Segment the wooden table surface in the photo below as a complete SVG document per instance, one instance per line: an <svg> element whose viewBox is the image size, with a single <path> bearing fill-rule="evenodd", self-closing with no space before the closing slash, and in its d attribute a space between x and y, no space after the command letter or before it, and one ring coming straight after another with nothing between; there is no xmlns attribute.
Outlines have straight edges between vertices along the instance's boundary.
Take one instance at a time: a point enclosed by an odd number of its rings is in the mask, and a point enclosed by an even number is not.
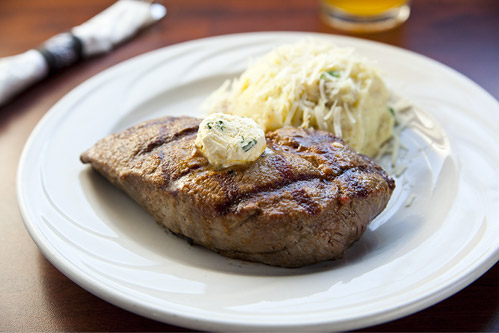
<svg viewBox="0 0 499 333"><path fill-rule="evenodd" d="M87 292L67 278L46 260L31 239L24 226L18 208L15 190L16 169L22 148L30 132L42 116L61 98L72 89L94 75L119 62L154 49L193 39L230 33L260 31L305 31L341 34L322 23L319 18L318 0L265 1L195 0L163 0L168 9L167 17L107 55L97 57L77 65L30 88L0 110L0 185L0 331L189 331L184 329L146 319L116 307ZM452 67L475 81L497 99L499 94L499 0L413 0L411 18L403 26L391 31L359 37L399 46L423 54ZM16 54L38 45L50 37L85 21L111 4L113 0L32 0L28 1L2 0L0 4L0 57ZM457 294L429 308L402 319L365 329L365 331L499 331L499 297L498 280L499 266L497 264L480 278Z"/></svg>

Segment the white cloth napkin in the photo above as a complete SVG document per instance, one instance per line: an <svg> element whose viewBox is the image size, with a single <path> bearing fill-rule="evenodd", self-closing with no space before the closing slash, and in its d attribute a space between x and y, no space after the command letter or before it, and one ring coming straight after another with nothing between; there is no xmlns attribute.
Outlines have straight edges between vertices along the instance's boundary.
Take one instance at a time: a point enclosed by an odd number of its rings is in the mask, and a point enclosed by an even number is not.
<svg viewBox="0 0 499 333"><path fill-rule="evenodd" d="M21 54L0 58L0 107L16 94L32 84L46 77L49 73L57 71L81 59L102 53L109 52L116 45L130 38L139 30L154 23L166 15L166 9L163 5L139 0L120 0L88 21L71 29L71 32L62 33L53 37L43 44L41 48L29 50Z"/></svg>

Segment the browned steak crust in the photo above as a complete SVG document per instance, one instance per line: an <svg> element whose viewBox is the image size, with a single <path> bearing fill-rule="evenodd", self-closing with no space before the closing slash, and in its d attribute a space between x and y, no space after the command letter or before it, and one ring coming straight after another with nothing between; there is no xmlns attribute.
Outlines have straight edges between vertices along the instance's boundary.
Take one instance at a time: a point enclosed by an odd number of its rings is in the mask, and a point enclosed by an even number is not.
<svg viewBox="0 0 499 333"><path fill-rule="evenodd" d="M229 257L286 267L297 267L341 257L347 248L361 236L369 223L385 208L395 186L394 181L377 164L351 149L340 140L327 132L288 127L267 133L267 149L256 162L243 166L215 170L194 146L200 120L188 117L166 117L145 122L103 139L80 156L83 163L91 163L93 167L140 204L160 223L173 232L189 238L194 242Z"/></svg>

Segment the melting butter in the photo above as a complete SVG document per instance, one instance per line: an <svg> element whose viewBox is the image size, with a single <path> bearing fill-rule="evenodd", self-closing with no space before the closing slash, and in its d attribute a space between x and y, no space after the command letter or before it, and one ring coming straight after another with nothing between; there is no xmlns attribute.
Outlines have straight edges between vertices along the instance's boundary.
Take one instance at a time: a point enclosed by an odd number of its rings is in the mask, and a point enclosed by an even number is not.
<svg viewBox="0 0 499 333"><path fill-rule="evenodd" d="M219 167L229 167L235 165L240 165L252 162L258 159L265 149L266 145L265 135L263 129L252 119L244 117L221 113L213 113L207 117L201 122L195 144L212 165Z"/></svg>

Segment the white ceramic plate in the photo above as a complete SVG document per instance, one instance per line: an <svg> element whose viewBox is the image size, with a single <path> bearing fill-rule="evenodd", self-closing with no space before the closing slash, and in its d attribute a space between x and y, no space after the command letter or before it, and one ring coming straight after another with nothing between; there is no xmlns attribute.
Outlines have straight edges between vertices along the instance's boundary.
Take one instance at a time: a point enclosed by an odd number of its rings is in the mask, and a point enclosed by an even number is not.
<svg viewBox="0 0 499 333"><path fill-rule="evenodd" d="M344 259L298 269L285 269L228 259L167 234L136 204L79 161L79 155L102 137L143 120L165 115L196 115L199 103L226 79L238 75L246 66L249 57L256 57L276 46L312 35L301 33L252 33L203 39L168 47L132 59L103 72L72 91L51 109L32 133L23 152L18 173L18 194L21 211L29 232L46 257L67 276L92 293L120 307L153 319L200 330L348 330L377 324L413 313L452 295L476 279L497 261L499 256L499 178L496 173L499 162L499 107L497 101L464 76L432 60L404 50L363 40L329 35L315 35L335 42L341 46L353 46L363 55L376 61L391 89L411 100L416 106L416 118L401 137L408 148L400 160L409 164L408 170L396 179L397 188L388 207L370 226L361 240L352 247Z"/></svg>

